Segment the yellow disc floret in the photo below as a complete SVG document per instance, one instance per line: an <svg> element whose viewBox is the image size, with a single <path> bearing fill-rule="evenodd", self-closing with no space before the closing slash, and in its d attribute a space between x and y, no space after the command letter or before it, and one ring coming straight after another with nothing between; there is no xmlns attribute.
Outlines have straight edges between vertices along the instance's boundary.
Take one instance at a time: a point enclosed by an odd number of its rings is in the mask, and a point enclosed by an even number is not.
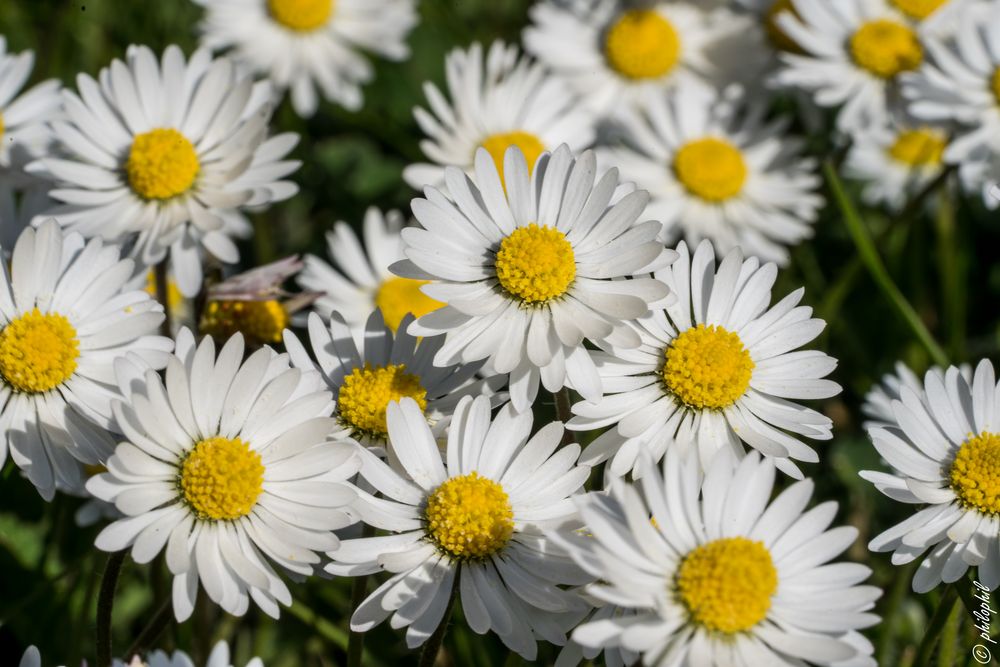
<svg viewBox="0 0 1000 667"><path fill-rule="evenodd" d="M398 277L391 277L382 282L375 294L375 304L382 312L386 325L395 332L406 314L412 313L416 318L440 308L444 304L425 295L420 288L431 281L420 280Z"/></svg>
<svg viewBox="0 0 1000 667"><path fill-rule="evenodd" d="M270 15L276 22L289 29L300 32L308 32L318 29L327 23L334 10L334 0L267 0L267 5Z"/></svg>
<svg viewBox="0 0 1000 667"><path fill-rule="evenodd" d="M923 60L923 49L915 32L909 27L899 22L887 19L876 19L864 23L850 38L849 47L851 55L858 66L883 79L890 79L902 72L918 69Z"/></svg>
<svg viewBox="0 0 1000 667"><path fill-rule="evenodd" d="M224 341L239 331L250 342L256 345L281 342L284 329L288 326L289 316L283 305L277 300L251 301L233 300L209 301L206 307L200 325L201 332Z"/></svg>
<svg viewBox="0 0 1000 667"><path fill-rule="evenodd" d="M900 132L893 144L889 149L890 156L898 162L913 167L937 165L941 163L947 140L943 133L931 128L919 128Z"/></svg>
<svg viewBox="0 0 1000 667"><path fill-rule="evenodd" d="M605 56L610 66L622 76L631 79L648 79L662 77L676 66L681 54L681 41L675 28L665 17L653 10L637 9L624 12L608 30L605 39Z"/></svg>
<svg viewBox="0 0 1000 667"><path fill-rule="evenodd" d="M679 181L691 194L710 202L722 202L739 194L746 180L748 171L742 152L727 140L715 138L706 138L689 142L680 148L675 156L673 168Z"/></svg>
<svg viewBox="0 0 1000 667"><path fill-rule="evenodd" d="M519 228L503 240L496 255L495 266L497 277L504 290L528 304L541 305L566 293L576 276L575 254L571 245L563 233L552 227L533 224Z"/></svg>
<svg viewBox="0 0 1000 667"><path fill-rule="evenodd" d="M56 313L42 313L36 308L9 323L0 333L0 373L8 384L18 391L30 393L39 393L53 389L69 379L76 369L79 355L79 343L76 330L64 316Z"/></svg>
<svg viewBox="0 0 1000 667"><path fill-rule="evenodd" d="M194 183L200 170L198 156L192 143L182 134L176 130L159 128L136 136L133 141L125 167L129 184L133 191L141 197L148 200L165 200L182 194L188 191Z"/></svg>
<svg viewBox="0 0 1000 667"><path fill-rule="evenodd" d="M467 475L451 478L440 485L428 498L425 514L428 536L439 549L452 558L462 560L485 558L502 550L510 540L514 526L512 508L507 494L500 484L473 472Z"/></svg>
<svg viewBox="0 0 1000 667"><path fill-rule="evenodd" d="M176 312L182 305L184 298L177 285L176 281L169 279L167 281L167 305L171 311ZM147 272L145 290L155 300L158 296L158 292L155 271L151 270Z"/></svg>
<svg viewBox="0 0 1000 667"><path fill-rule="evenodd" d="M682 333L670 343L665 353L666 360L662 372L663 380L668 390L687 406L700 409L720 409L730 406L744 394L749 386L755 364L738 335L719 326L699 324Z"/></svg>
<svg viewBox="0 0 1000 667"><path fill-rule="evenodd" d="M376 367L366 363L364 368L354 368L350 375L346 376L338 394L337 402L340 419L349 427L362 434L383 439L387 435L386 410L390 401L398 401L407 396L416 401L422 411L427 408L426 391L418 376L407 373L405 364L399 364Z"/></svg>
<svg viewBox="0 0 1000 667"><path fill-rule="evenodd" d="M948 2L948 0L891 0L892 5L909 17L918 20L923 20L929 16L942 6Z"/></svg>
<svg viewBox="0 0 1000 667"><path fill-rule="evenodd" d="M4 120L2 112L0 112L0 137L2 137L5 130L5 127Z"/></svg>
<svg viewBox="0 0 1000 667"><path fill-rule="evenodd" d="M1000 435L989 432L985 432L970 437L960 446L950 471L950 485L962 506L985 514L996 515L1000 514Z"/></svg>
<svg viewBox="0 0 1000 667"><path fill-rule="evenodd" d="M991 84L992 91L995 97L997 104L1000 105L1000 66L998 66L994 73L992 77ZM2 130L2 126L0 126L0 130Z"/></svg>
<svg viewBox="0 0 1000 667"><path fill-rule="evenodd" d="M685 556L677 572L675 583L680 600L686 608L692 621L710 631L731 634L747 631L763 620L771 606L771 597L777 589L778 577L770 554L763 543L742 537L718 539L695 548Z"/></svg>
<svg viewBox="0 0 1000 667"><path fill-rule="evenodd" d="M258 453L242 440L217 437L198 441L182 464L179 484L185 500L200 520L235 520L247 515L251 512L262 491L265 468Z"/></svg>
<svg viewBox="0 0 1000 667"><path fill-rule="evenodd" d="M512 146L519 148L524 155L530 172L540 155L545 150L545 146L538 137L530 133L521 131L510 132L494 134L486 138L482 143L482 147L486 149L493 159L502 182L504 182L504 160L507 149Z"/></svg>
<svg viewBox="0 0 1000 667"><path fill-rule="evenodd" d="M797 53L802 51L801 47L782 29L777 20L779 15L786 13L799 16L791 0L775 0L764 14L764 26L766 35L772 46L780 50Z"/></svg>

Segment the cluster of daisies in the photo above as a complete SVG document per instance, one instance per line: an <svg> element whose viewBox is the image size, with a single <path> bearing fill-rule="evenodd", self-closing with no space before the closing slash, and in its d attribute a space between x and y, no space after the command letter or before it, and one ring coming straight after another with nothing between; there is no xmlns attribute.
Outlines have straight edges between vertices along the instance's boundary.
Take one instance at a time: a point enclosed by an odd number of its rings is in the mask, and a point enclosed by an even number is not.
<svg viewBox="0 0 1000 667"><path fill-rule="evenodd" d="M425 84L426 107L413 110L426 162L408 165L402 176L419 194L407 215L370 208L358 233L341 221L328 234L329 257L292 258L240 273L237 241L252 233L247 214L295 196L297 134L272 132L271 115L286 94L300 116L316 113L321 99L356 111L375 56L403 60L416 15L415 0L194 0L204 8L199 51L128 46L122 59L66 88L51 80L26 89L34 57L0 51L0 400L0 462L9 457L47 501L59 492L87 498L76 519L102 525L94 546L144 564L162 556L173 579L170 604L177 622L190 618L200 595L237 617L253 606L274 617L294 599L289 582L311 577L377 577L377 587L352 613L349 627L358 634L386 621L416 649L445 627L457 602L473 632L495 634L511 651L533 661L540 640L561 646L560 667L603 655L608 665L874 665L873 647L860 631L879 622L867 566L838 560L858 536L854 527L833 526L837 503L810 504L814 485L799 466L821 460L812 442L832 439L832 420L800 402L833 398L835 359L809 346L825 329L796 291L775 299L772 288L793 247L808 238L824 202L805 136L823 128L868 202L898 210L954 170L967 192L986 192L1000 176L1000 0L749 0L628 4L612 0L538 0L519 46L500 42L455 49L444 62L445 88ZM990 590L1000 585L1000 386L988 361L974 368L933 368L922 380L902 366L868 397L870 439L891 469L862 474L890 499L922 507L870 543L900 565L924 557L912 582L918 593L961 578L971 566ZM143 665L190 665L187 655L153 653ZM559 421L536 424L535 409L554 397ZM229 647L220 644L208 664L229 667ZM786 99L800 110L798 117L774 112ZM40 664L32 648L21 665Z"/></svg>

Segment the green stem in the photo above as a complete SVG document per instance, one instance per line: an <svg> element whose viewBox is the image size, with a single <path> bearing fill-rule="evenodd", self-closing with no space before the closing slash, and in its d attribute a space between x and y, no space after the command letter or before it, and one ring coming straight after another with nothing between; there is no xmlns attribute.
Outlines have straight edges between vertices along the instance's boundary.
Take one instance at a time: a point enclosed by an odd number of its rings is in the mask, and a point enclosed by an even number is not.
<svg viewBox="0 0 1000 667"><path fill-rule="evenodd" d="M943 366L948 364L948 357L930 333L921 319L891 278L872 240L870 233L844 189L838 176L830 164L825 163L824 172L832 194L842 212L845 223L853 239L859 254L870 274L884 295L927 350L935 363Z"/></svg>
<svg viewBox="0 0 1000 667"><path fill-rule="evenodd" d="M957 653L958 645L958 639L961 623L963 608L963 604L955 604L947 618L941 636L937 663L938 667L951 667L958 664L958 657ZM960 580L960 584L965 584L965 580Z"/></svg>
<svg viewBox="0 0 1000 667"><path fill-rule="evenodd" d="M361 667L362 661L365 633L350 630L347 653L347 667ZM368 575L362 575L355 578L353 582L350 609L352 613L361 605L367 595ZM365 524L362 533L362 538L372 537L375 533L375 527ZM350 620L348 615L348 624Z"/></svg>
<svg viewBox="0 0 1000 667"><path fill-rule="evenodd" d="M172 617L172 606L170 597L166 597L158 608L145 627L138 635L123 657L127 660L135 655L141 655L145 650L153 648L157 640L169 624Z"/></svg>
<svg viewBox="0 0 1000 667"><path fill-rule="evenodd" d="M894 629L898 628L899 610L908 594L913 573L917 565L917 560L897 569L894 582L888 594L882 616L884 620L880 628L877 644L876 657L878 665L891 665L890 654L894 645L895 635Z"/></svg>
<svg viewBox="0 0 1000 667"><path fill-rule="evenodd" d="M446 608L439 625L432 635L425 644L420 656L418 667L432 667L436 662L438 654L449 625L458 590L458 582L456 577ZM461 577L461 571L457 574Z"/></svg>
<svg viewBox="0 0 1000 667"><path fill-rule="evenodd" d="M948 343L949 351L953 358L959 359L963 357L963 347L965 335L965 293L961 262L956 243L955 201L948 183L946 181L939 197L935 224L937 235L938 264L941 276L942 296L945 328L948 333Z"/></svg>
<svg viewBox="0 0 1000 667"><path fill-rule="evenodd" d="M937 608L929 622L918 650L916 659L913 663L914 667L929 667L935 646L954 607L958 604L960 599L955 588L955 584L946 584Z"/></svg>
<svg viewBox="0 0 1000 667"><path fill-rule="evenodd" d="M300 601L295 600L288 609L289 613L308 625L326 640L346 651L349 643L348 636L341 628L322 617Z"/></svg>
<svg viewBox="0 0 1000 667"><path fill-rule="evenodd" d="M115 592L127 551L123 550L109 554L100 586L97 608L96 645L97 667L109 667L112 663L112 620Z"/></svg>
<svg viewBox="0 0 1000 667"><path fill-rule="evenodd" d="M572 404L568 387L564 387L553 394L555 402L555 411L557 420L566 423L572 418L571 404ZM567 429L563 434L560 446L565 446L575 441L574 432Z"/></svg>

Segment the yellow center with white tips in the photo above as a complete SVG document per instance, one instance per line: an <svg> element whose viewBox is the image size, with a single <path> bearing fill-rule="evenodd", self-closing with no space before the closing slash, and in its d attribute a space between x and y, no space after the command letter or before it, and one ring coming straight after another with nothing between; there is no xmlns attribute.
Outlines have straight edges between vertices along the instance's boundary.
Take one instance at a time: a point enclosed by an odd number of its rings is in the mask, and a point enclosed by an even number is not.
<svg viewBox="0 0 1000 667"><path fill-rule="evenodd" d="M508 495L500 484L473 472L466 475L451 478L444 482L428 497L425 515L428 537L439 549L452 558L459 560L481 559L497 553L507 545L513 533L514 525L512 508Z"/></svg>
<svg viewBox="0 0 1000 667"><path fill-rule="evenodd" d="M251 512L262 492L265 469L259 453L251 449L247 443L237 438L215 437L199 441L187 456L182 464L179 484L184 499L200 520L235 520L247 515Z"/></svg>
<svg viewBox="0 0 1000 667"><path fill-rule="evenodd" d="M917 69L923 61L923 49L914 30L900 22L888 19L875 19L864 23L849 39L849 51L855 63L861 68L882 79L892 79L900 73Z"/></svg>
<svg viewBox="0 0 1000 667"><path fill-rule="evenodd" d="M782 28L778 23L778 16L786 12L798 17L797 12L791 0L775 0L763 15L764 27L767 38L776 49L796 53L801 52L801 47Z"/></svg>
<svg viewBox="0 0 1000 667"><path fill-rule="evenodd" d="M259 301L225 300L208 302L200 324L201 332L221 340L227 339L239 331L253 344L281 343L283 331L289 325L289 315L280 301L271 299Z"/></svg>
<svg viewBox="0 0 1000 667"><path fill-rule="evenodd" d="M276 22L293 31L304 32L314 31L327 23L334 10L335 4L334 0L266 0L269 13Z"/></svg>
<svg viewBox="0 0 1000 667"><path fill-rule="evenodd" d="M349 427L362 434L384 439L388 433L386 417L386 410L389 403L407 397L412 398L418 405L422 411L427 408L426 391L417 375L407 373L405 364L396 364L374 367L367 363L363 368L356 367L345 377L338 394L337 405L340 419Z"/></svg>
<svg viewBox="0 0 1000 667"><path fill-rule="evenodd" d="M947 140L943 133L932 128L919 128L900 132L888 152L891 157L898 162L913 167L937 165L941 163Z"/></svg>
<svg viewBox="0 0 1000 667"><path fill-rule="evenodd" d="M738 335L720 326L699 324L682 333L672 341L665 351L665 363L662 372L663 381L668 390L688 407L700 409L720 409L730 406L743 396L749 386L755 364Z"/></svg>
<svg viewBox="0 0 1000 667"><path fill-rule="evenodd" d="M677 592L692 621L710 631L731 635L749 630L765 618L771 606L771 598L778 586L778 577L770 553L763 543L742 537L717 539L699 546L686 555L677 572L675 583Z"/></svg>
<svg viewBox="0 0 1000 667"><path fill-rule="evenodd" d="M656 11L643 9L625 11L607 31L604 44L605 56L610 67L625 78L636 80L659 78L672 70L679 61L681 53L681 42L677 31L670 21Z"/></svg>
<svg viewBox="0 0 1000 667"><path fill-rule="evenodd" d="M125 166L126 175L131 189L142 198L149 200L166 200L185 193L192 187L200 171L200 165L197 153L192 143L182 134L176 130L160 128L135 136Z"/></svg>
<svg viewBox="0 0 1000 667"><path fill-rule="evenodd" d="M909 17L919 21L926 18L948 2L948 0L891 0L891 4L897 9Z"/></svg>
<svg viewBox="0 0 1000 667"><path fill-rule="evenodd" d="M496 275L504 290L529 305L542 305L565 294L576 277L575 255L572 246L561 231L549 226L540 226L533 223L525 227L520 227L502 241L495 260Z"/></svg>
<svg viewBox="0 0 1000 667"><path fill-rule="evenodd" d="M445 304L425 295L420 288L431 281L420 280L398 277L391 277L382 282L375 294L374 300L376 305L382 312L385 323L393 332L397 331L402 320L406 314L411 313L418 318L423 315L438 309Z"/></svg>
<svg viewBox="0 0 1000 667"><path fill-rule="evenodd" d="M1000 434L985 432L969 437L959 448L949 474L951 488L964 508L976 510L983 514L996 515L1000 514Z"/></svg>
<svg viewBox="0 0 1000 667"><path fill-rule="evenodd" d="M0 373L9 385L18 391L28 393L41 393L53 389L69 379L76 370L79 353L79 343L76 331L65 316L55 313L42 313L36 308L7 324L0 333Z"/></svg>
<svg viewBox="0 0 1000 667"><path fill-rule="evenodd" d="M509 132L493 134L486 138L481 145L488 151L494 162L502 183L505 183L504 176L504 160L507 149L512 146L519 148L524 155L530 173L541 153L545 151L545 146L536 135L522 131Z"/></svg>
<svg viewBox="0 0 1000 667"><path fill-rule="evenodd" d="M690 193L706 201L716 203L728 200L741 192L747 178L748 172L745 160L740 150L727 140L716 138L706 138L689 142L680 148L675 155L673 167L678 180Z"/></svg>

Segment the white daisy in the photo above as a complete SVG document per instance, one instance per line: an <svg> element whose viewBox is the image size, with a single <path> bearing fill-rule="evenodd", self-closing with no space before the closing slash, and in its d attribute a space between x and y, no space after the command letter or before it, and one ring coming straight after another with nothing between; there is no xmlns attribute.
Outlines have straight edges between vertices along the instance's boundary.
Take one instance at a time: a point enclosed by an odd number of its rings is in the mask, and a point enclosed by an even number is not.
<svg viewBox="0 0 1000 667"><path fill-rule="evenodd" d="M664 240L672 241L681 235L691 246L706 238L711 240L721 254L739 246L748 254L784 265L788 260L787 248L812 235L812 225L824 200L815 192L819 184L815 161L802 157L802 141L788 134L785 119L766 123L764 103L732 101L699 83L676 88L670 95L651 96L641 112L624 111L621 117L625 146L598 151L603 164L618 166L623 178L650 192L651 200L646 213L664 224Z"/></svg>
<svg viewBox="0 0 1000 667"><path fill-rule="evenodd" d="M956 366L928 371L919 390L903 384L898 399L892 401L892 422L871 425L867 431L878 451L891 467L893 472L861 471L861 476L875 485L883 494L897 501L925 507L870 541L869 548L877 552L891 551L894 566L912 562L930 549L913 578L913 590L923 594L942 582L951 583L963 577L970 566L978 568L978 580L993 591L1000 583L1000 468L996 464L1000 450L1000 390L990 361L981 361L970 384Z"/></svg>
<svg viewBox="0 0 1000 667"><path fill-rule="evenodd" d="M889 104L899 99L899 82L902 74L917 70L924 60L924 48L921 41L922 28L908 20L905 15L882 0L792 0L794 11L781 11L776 18L778 27L797 44L802 53L781 53L784 68L777 76L777 81L784 85L811 93L815 102L825 107L838 107L837 126L841 131L851 132L887 122Z"/></svg>
<svg viewBox="0 0 1000 667"><path fill-rule="evenodd" d="M163 318L162 308L144 292L122 289L132 272L132 261L120 259L118 246L105 246L96 239L85 245L79 234L64 234L52 220L21 233L13 252L9 275L5 261L0 276L0 433L0 461L6 461L7 451L46 500L51 500L57 486L79 489L83 483L83 465L103 463L114 447L111 401L119 395L111 366L114 359L130 352L153 368L163 368L173 341L154 335Z"/></svg>
<svg viewBox="0 0 1000 667"><path fill-rule="evenodd" d="M504 156L508 146L517 145L525 155L530 171L541 153L566 143L576 154L591 145L595 137L595 118L563 81L546 72L542 65L521 56L517 47L499 41L492 43L484 59L483 46L477 42L466 50L456 49L448 54L445 65L450 102L436 86L428 82L424 88L431 111L419 107L414 110L415 118L427 137L421 143L422 150L434 164L415 164L404 169L403 177L413 188L422 189L426 184L441 188L444 183L444 167L449 165L461 168L472 175L477 147L483 147L490 153L502 178Z"/></svg>
<svg viewBox="0 0 1000 667"><path fill-rule="evenodd" d="M326 320L336 310L351 328L361 331L370 314L377 308L382 310L386 325L396 332L405 314L412 313L418 317L440 307L441 303L423 294L420 288L426 281L397 277L388 270L390 265L404 258L403 243L400 232L404 224L403 216L397 211L390 211L383 215L379 209L372 207L366 211L362 230L364 242L363 247L351 226L344 222L337 222L326 237L329 256L333 265L314 255L305 256L305 267L295 279L303 289L321 293L313 308Z"/></svg>
<svg viewBox="0 0 1000 667"><path fill-rule="evenodd" d="M530 9L532 23L522 35L526 50L565 80L587 106L602 115L612 116L620 109L634 106L653 94L694 79L721 85L732 82L752 82L766 63L768 55L759 47L761 32L754 22L725 8L708 11L695 3L653 1L635 9L621 0L541 0Z"/></svg>
<svg viewBox="0 0 1000 667"><path fill-rule="evenodd" d="M412 200L413 213L422 227L402 230L407 259L392 266L397 275L440 281L421 287L424 293L448 305L421 317L407 329L413 336L447 335L447 340L435 356L434 364L444 365L488 359L487 365L497 374L510 374L511 397L517 410L525 410L536 397L539 380L552 393L567 384L594 401L601 395L600 377L581 341L608 341L623 347L634 347L641 341L623 321L644 315L651 304L669 296L665 284L647 277L623 279L667 264L677 255L655 240L662 226L656 221L638 222L649 197L644 191L632 192L611 204L618 178L617 169L608 170L595 185L596 159L590 150L575 160L566 145L542 156L530 176L525 156L515 145L506 152L503 183L490 153L481 147L476 154L475 183L459 168L447 167L445 177L449 197L432 187L425 188L425 198Z"/></svg>
<svg viewBox="0 0 1000 667"><path fill-rule="evenodd" d="M258 73L266 75L281 93L289 89L293 106L300 116L311 116L318 107L317 89L328 100L356 112L363 102L360 86L374 78L373 67L361 51L368 51L391 60L400 61L410 56L405 39L418 20L414 0L220 0L194 0L206 9L206 15L200 26L204 45L214 50L230 49L234 59Z"/></svg>
<svg viewBox="0 0 1000 667"><path fill-rule="evenodd" d="M133 560L145 564L166 548L166 563L173 576L173 610L178 621L191 616L200 582L210 599L232 615L244 615L251 599L266 613L277 618L280 604L291 604L291 593L268 561L298 576L311 575L320 558L315 552L336 548L338 539L331 531L352 523L345 508L356 497L350 486L342 483L358 470L357 444L327 441L337 422L330 418L334 402L316 375L289 367L288 357L263 347L243 362L243 337L233 336L216 357L213 339L207 336L197 347L189 329L178 334L176 351L167 364L165 383L155 372L138 369L125 358L114 363L126 400L114 402L114 414L125 438L108 461L108 472L90 478L86 487L95 497L113 503L126 516L102 530L94 544L105 552L130 548Z"/></svg>
<svg viewBox="0 0 1000 667"><path fill-rule="evenodd" d="M179 650L169 654L160 650L150 652L143 661L136 655L129 663L116 659L112 662L112 667L195 667L193 660L184 652ZM216 643L205 663L205 667L233 667L230 658L230 649L228 643L223 640ZM264 664L260 658L255 657L246 663L246 667L264 667Z"/></svg>
<svg viewBox="0 0 1000 667"><path fill-rule="evenodd" d="M664 309L656 309L629 326L642 340L641 346L630 351L605 344L606 351L590 352L607 394L602 399L575 403L568 428L583 431L616 425L589 444L581 460L592 466L613 456L609 470L614 477L636 471L643 451L657 461L669 450L677 448L686 454L693 450L706 469L720 449L743 457L745 444L774 459L776 467L798 479L803 476L792 460L817 462L817 453L798 438L831 439L832 420L791 400L828 398L840 392L840 385L823 378L835 369L836 360L819 351L795 349L818 337L826 323L811 317L812 308L798 305L804 290L797 290L771 307L771 290L778 272L774 263L761 266L756 257L744 260L738 249L728 254L717 269L711 244L703 241L691 258L685 242L678 245L679 260L653 275L667 284L679 300Z"/></svg>
<svg viewBox="0 0 1000 667"><path fill-rule="evenodd" d="M872 645L856 631L879 622L870 611L881 592L877 587L857 585L871 575L868 566L846 562L830 562L856 541L858 530L849 526L828 529L835 516L838 504L829 501L803 513L814 489L812 480L799 481L770 502L775 475L773 464L751 453L737 467L725 453L715 459L703 479L696 461L683 463L674 451L665 460L663 475L645 458L641 488L615 480L609 495L592 493L576 500L590 536L557 537L581 566L602 581L588 586L589 593L605 602L634 609L636 613L586 622L573 631L573 640L591 648L620 647L642 654L642 664L652 667L706 667L736 665L800 667L805 664L875 666Z"/></svg>
<svg viewBox="0 0 1000 667"><path fill-rule="evenodd" d="M150 48L134 45L126 51L126 62L116 60L95 79L81 74L77 80L80 95L64 90L63 97L67 120L52 123L53 132L71 158L47 157L29 165L29 169L58 183L51 196L64 204L52 211L62 225L83 235L134 244L132 254L144 265L153 265L169 254L181 293L191 297L199 291L202 279L201 247L226 264L238 262L239 252L231 237L245 227L238 210L286 199L297 192L295 184L280 179L297 169L299 162L282 160L299 139L292 132L267 139L267 84L255 85L249 77L239 75L229 59L212 60L207 50L197 51L187 63L177 46L168 47L159 63Z"/></svg>
<svg viewBox="0 0 1000 667"><path fill-rule="evenodd" d="M33 644L26 649L19 663L19 667L42 667L40 652Z"/></svg>
<svg viewBox="0 0 1000 667"><path fill-rule="evenodd" d="M530 438L532 412L516 413L508 403L491 422L488 398L464 398L459 404L448 437L445 462L419 407L410 397L388 406L388 435L400 457L402 471L397 472L370 453L364 451L361 476L381 494L378 498L361 490L355 508L365 523L392 534L342 541L339 549L327 554L335 561L325 569L334 574L355 576L388 570L392 575L355 610L350 624L354 631L367 631L390 616L393 629L408 626L405 640L410 648L423 644L440 623L456 585L467 624L480 635L493 630L509 648L528 660L536 658L536 638L563 645L567 628L579 617L583 604L576 595L558 586L591 581L541 533L542 529L567 530L578 525L570 496L582 489L590 468L575 465L579 449L575 443L557 450L563 430L559 422L546 425Z"/></svg>
<svg viewBox="0 0 1000 667"><path fill-rule="evenodd" d="M639 654L621 646L585 646L570 637L558 655L554 667L574 667L584 660L594 661L597 657L603 653L603 664L607 667L622 667L635 664L639 661ZM613 618L627 618L637 615L635 610L621 607L615 604L606 604L602 601L586 594L585 590L580 590L581 594L588 603L595 606L593 612L587 615L581 623L603 622Z"/></svg>
<svg viewBox="0 0 1000 667"><path fill-rule="evenodd" d="M18 54L8 53L6 39L0 34L0 168L20 167L47 150L51 141L51 133L46 123L59 115L61 106L60 83L53 78L35 85L22 93L22 89L30 76L34 65L34 52L24 51Z"/></svg>
<svg viewBox="0 0 1000 667"><path fill-rule="evenodd" d="M861 409L863 414L870 419L864 425L866 429L876 426L891 426L895 421L892 402L900 399L904 387L922 398L927 398L922 395L923 384L919 377L902 362L897 361L894 367L894 372L885 374L880 381L871 388L866 395ZM972 367L967 364L963 364L958 367L963 378L968 383L972 382ZM934 366L929 370L938 375L943 375L944 369L940 367Z"/></svg>

